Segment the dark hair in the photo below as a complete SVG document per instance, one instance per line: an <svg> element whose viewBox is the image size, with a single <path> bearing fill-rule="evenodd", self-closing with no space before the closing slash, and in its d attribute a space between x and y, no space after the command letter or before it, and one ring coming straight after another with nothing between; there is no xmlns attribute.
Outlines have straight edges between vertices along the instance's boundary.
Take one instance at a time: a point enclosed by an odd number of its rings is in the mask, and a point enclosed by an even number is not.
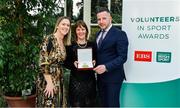
<svg viewBox="0 0 180 108"><path fill-rule="evenodd" d="M74 27L75 27L74 31L75 29L76 41L77 39L76 28L79 27L84 27L86 30L86 39L87 41L89 30L88 32L88 28L86 24L83 20L78 20L75 25Z"/></svg>
<svg viewBox="0 0 180 108"><path fill-rule="evenodd" d="M100 13L101 12L105 12L103 11L110 13L109 9L106 7L101 7L97 8L96 14Z"/></svg>

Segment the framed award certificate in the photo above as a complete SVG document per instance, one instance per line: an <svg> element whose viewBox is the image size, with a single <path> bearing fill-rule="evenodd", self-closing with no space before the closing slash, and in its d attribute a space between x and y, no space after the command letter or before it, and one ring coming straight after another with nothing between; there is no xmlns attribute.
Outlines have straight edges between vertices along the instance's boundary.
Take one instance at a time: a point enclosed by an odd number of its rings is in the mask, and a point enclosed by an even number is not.
<svg viewBox="0 0 180 108"><path fill-rule="evenodd" d="M92 54L92 48L85 48L83 49L77 49L77 53L78 65L78 69L83 70L89 70L93 69L93 64L92 59L93 61Z"/></svg>

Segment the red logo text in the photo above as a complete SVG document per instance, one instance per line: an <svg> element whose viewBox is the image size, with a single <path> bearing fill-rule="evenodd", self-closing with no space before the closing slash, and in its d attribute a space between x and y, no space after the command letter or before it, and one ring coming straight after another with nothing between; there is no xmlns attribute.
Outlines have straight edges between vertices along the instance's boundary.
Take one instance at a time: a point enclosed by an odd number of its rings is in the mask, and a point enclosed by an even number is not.
<svg viewBox="0 0 180 108"><path fill-rule="evenodd" d="M137 61L151 62L152 60L152 52L150 51L135 51L134 56L134 60Z"/></svg>

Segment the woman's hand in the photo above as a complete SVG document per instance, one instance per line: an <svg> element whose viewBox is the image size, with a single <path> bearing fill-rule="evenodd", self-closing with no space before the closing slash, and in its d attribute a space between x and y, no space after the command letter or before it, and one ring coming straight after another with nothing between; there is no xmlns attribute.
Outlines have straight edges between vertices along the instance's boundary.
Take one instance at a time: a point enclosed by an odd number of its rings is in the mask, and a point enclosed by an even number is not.
<svg viewBox="0 0 180 108"><path fill-rule="evenodd" d="M96 63L96 61L95 60L92 61L93 65L94 67Z"/></svg>
<svg viewBox="0 0 180 108"><path fill-rule="evenodd" d="M78 61L75 61L74 64L75 67L78 68Z"/></svg>
<svg viewBox="0 0 180 108"><path fill-rule="evenodd" d="M56 89L53 83L47 83L45 90L44 89L45 96L49 97L53 97L56 91Z"/></svg>

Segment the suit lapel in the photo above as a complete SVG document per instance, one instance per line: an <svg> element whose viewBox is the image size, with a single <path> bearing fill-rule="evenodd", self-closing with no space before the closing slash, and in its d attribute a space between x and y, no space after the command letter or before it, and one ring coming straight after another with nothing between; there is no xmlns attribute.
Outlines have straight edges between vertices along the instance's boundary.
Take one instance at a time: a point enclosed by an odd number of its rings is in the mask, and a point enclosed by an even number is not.
<svg viewBox="0 0 180 108"><path fill-rule="evenodd" d="M107 32L105 36L99 49L102 49L104 45L106 42L107 40L108 42L108 38L109 39L112 32L111 32L113 27L112 26L108 32Z"/></svg>

